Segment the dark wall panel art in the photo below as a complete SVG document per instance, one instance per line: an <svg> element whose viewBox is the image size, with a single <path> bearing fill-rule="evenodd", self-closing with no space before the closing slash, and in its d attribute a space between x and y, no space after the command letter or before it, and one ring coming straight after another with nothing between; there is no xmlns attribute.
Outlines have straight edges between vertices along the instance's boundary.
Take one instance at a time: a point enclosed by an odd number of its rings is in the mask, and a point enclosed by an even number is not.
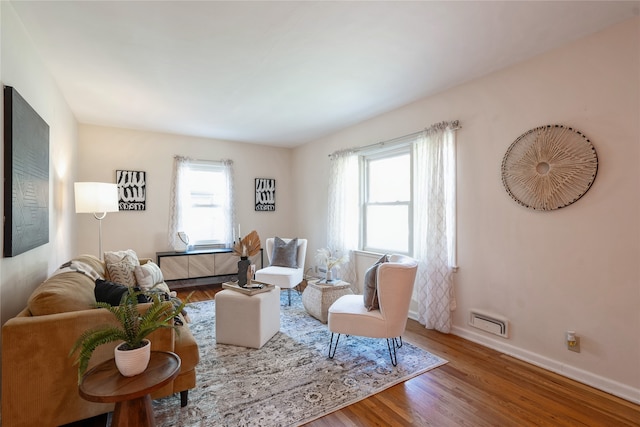
<svg viewBox="0 0 640 427"><path fill-rule="evenodd" d="M49 126L21 96L13 87L4 86L4 193L4 257L13 257L49 242Z"/></svg>

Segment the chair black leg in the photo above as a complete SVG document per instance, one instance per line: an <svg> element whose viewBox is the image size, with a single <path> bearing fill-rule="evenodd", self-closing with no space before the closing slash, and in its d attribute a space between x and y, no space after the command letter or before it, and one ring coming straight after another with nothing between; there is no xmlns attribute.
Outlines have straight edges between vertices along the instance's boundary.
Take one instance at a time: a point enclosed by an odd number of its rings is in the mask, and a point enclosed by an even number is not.
<svg viewBox="0 0 640 427"><path fill-rule="evenodd" d="M288 305L291 306L291 288L288 288Z"/></svg>
<svg viewBox="0 0 640 427"><path fill-rule="evenodd" d="M391 361L391 362L394 367L397 366L397 354L396 349L402 346L401 336L400 339L400 345L397 344L397 338L390 338L392 339L387 338L387 342L389 354Z"/></svg>
<svg viewBox="0 0 640 427"><path fill-rule="evenodd" d="M340 334L337 334L335 344L333 343L334 333L331 334L331 335L329 351L329 358L332 359L334 358L338 343L339 342Z"/></svg>
<svg viewBox="0 0 640 427"><path fill-rule="evenodd" d="M188 402L188 390L185 390L180 392L181 403L181 407L183 407L187 406Z"/></svg>

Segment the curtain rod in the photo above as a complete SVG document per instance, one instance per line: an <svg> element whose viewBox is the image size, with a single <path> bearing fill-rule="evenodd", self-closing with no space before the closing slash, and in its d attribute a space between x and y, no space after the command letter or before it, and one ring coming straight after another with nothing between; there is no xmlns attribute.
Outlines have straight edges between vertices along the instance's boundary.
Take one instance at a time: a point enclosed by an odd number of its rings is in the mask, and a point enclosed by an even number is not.
<svg viewBox="0 0 640 427"><path fill-rule="evenodd" d="M174 159L182 158L196 163L223 163L228 162L233 165L233 161L230 159L211 160L207 159L194 159L190 157L186 156L178 155L174 155Z"/></svg>
<svg viewBox="0 0 640 427"><path fill-rule="evenodd" d="M348 151L357 152L366 150L375 147L380 146L391 145L399 143L404 141L405 139L416 136L426 131L435 130L440 128L444 128L448 127L452 130L456 130L461 129L458 119L450 122L445 121L437 123L418 131L398 137L383 141L359 147L343 150L339 150L332 153L328 155L330 158L341 151Z"/></svg>

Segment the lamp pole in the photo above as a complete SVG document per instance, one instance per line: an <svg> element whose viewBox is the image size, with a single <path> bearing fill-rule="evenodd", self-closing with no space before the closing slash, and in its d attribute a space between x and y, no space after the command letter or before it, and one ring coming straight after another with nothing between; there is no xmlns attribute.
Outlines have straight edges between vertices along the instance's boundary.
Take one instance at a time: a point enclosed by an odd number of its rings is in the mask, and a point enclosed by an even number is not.
<svg viewBox="0 0 640 427"><path fill-rule="evenodd" d="M100 214L94 212L93 214L96 219L98 220L99 224L99 259L103 261L103 255L102 236L102 229L101 225L102 221L106 216L107 212L103 212Z"/></svg>

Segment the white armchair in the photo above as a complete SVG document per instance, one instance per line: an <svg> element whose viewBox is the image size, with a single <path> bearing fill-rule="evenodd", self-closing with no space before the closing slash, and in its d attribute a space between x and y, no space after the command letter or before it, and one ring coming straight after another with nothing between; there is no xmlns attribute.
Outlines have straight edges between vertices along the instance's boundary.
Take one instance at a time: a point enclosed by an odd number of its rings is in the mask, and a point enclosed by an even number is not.
<svg viewBox="0 0 640 427"><path fill-rule="evenodd" d="M272 284L288 291L288 302L291 306L291 290L300 284L303 280L307 243L307 239L297 239L297 246L296 267L290 267L279 265L273 265L274 261L274 256L275 238L268 238L266 241L266 250L270 266L259 270L255 274L255 279L262 282ZM289 243L293 239L282 239L285 243Z"/></svg>
<svg viewBox="0 0 640 427"><path fill-rule="evenodd" d="M341 297L330 306L328 313L328 328L331 333L331 338L329 350L329 358L334 357L341 334L386 339L390 358L393 366L397 366L397 358L396 349L402 347L402 340L401 336L405 330L413 288L417 270L417 262L412 258L400 255L391 255L388 262L381 263L377 268L376 276L377 296L380 308L369 310L365 307L363 295L346 295ZM334 334L338 335L334 343Z"/></svg>

